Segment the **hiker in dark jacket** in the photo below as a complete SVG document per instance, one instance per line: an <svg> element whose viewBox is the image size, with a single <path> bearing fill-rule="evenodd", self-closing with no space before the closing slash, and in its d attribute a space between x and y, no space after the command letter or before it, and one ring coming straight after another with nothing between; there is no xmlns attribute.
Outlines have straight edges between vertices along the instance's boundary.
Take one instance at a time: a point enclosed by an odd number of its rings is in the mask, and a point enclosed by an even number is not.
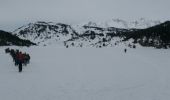
<svg viewBox="0 0 170 100"><path fill-rule="evenodd" d="M24 56L20 51L17 55L17 58L19 63L19 67L17 68L19 68L19 72L22 72L22 65L24 60Z"/></svg>
<svg viewBox="0 0 170 100"><path fill-rule="evenodd" d="M127 49L124 49L125 54L127 51Z"/></svg>
<svg viewBox="0 0 170 100"><path fill-rule="evenodd" d="M5 53L10 53L10 49L8 47L6 50L5 48Z"/></svg>
<svg viewBox="0 0 170 100"><path fill-rule="evenodd" d="M19 64L19 58L18 60L19 51L16 51L16 53L14 57L15 62L15 66L18 66Z"/></svg>

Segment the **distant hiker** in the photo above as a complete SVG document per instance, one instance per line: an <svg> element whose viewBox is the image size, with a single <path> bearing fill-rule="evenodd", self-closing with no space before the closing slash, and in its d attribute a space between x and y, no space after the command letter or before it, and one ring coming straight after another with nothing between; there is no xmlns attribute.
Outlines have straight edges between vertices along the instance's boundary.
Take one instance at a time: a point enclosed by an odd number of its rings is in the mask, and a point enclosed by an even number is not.
<svg viewBox="0 0 170 100"><path fill-rule="evenodd" d="M10 49L8 47L6 50L5 48L5 53L10 53Z"/></svg>
<svg viewBox="0 0 170 100"><path fill-rule="evenodd" d="M24 60L24 56L20 51L17 55L18 62L19 66L18 65L19 71L20 72L22 72L22 65Z"/></svg>
<svg viewBox="0 0 170 100"><path fill-rule="evenodd" d="M15 55L13 58L15 63L15 66L18 66L19 64L19 58L17 57L19 54L19 50L16 50Z"/></svg>
<svg viewBox="0 0 170 100"><path fill-rule="evenodd" d="M124 49L125 54L127 51L127 49Z"/></svg>
<svg viewBox="0 0 170 100"><path fill-rule="evenodd" d="M26 67L27 64L29 64L30 58L29 54L26 53L22 54L24 55L24 59L23 63Z"/></svg>

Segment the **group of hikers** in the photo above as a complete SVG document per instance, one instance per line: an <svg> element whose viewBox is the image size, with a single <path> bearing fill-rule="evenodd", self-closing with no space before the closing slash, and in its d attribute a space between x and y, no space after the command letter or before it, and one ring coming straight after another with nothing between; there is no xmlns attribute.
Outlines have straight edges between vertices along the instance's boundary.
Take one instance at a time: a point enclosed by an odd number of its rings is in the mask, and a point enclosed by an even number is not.
<svg viewBox="0 0 170 100"><path fill-rule="evenodd" d="M17 65L20 73L21 71L22 73L22 68L23 64L25 67L28 63L29 65L30 59L30 55L26 53L22 53L21 51L7 48L6 50L5 48L5 52L10 54L12 57L16 67Z"/></svg>

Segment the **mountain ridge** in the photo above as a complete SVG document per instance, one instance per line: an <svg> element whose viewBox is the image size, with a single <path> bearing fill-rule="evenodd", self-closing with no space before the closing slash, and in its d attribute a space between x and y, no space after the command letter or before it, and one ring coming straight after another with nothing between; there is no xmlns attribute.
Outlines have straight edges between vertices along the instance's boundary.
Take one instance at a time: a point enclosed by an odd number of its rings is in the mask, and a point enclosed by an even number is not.
<svg viewBox="0 0 170 100"><path fill-rule="evenodd" d="M13 34L23 39L27 39L39 45L43 45L58 44L63 45L67 47L99 47L114 46L120 44L125 44L132 38L133 42L132 41L127 44L132 45L134 45L138 43L139 44L143 46L150 46L158 48L165 48L165 46L160 46L160 45L164 45L166 44L161 43L162 39L156 40L159 41L159 45L159 46L153 43L151 46L148 41L147 45L136 40L138 39L142 40L144 36L148 38L146 32L142 33L141 32L143 30L150 32L148 29L153 28L151 32L154 32L157 28L154 28L154 27L161 27L163 23L154 25L154 26L150 24L147 25L151 26L144 29L128 28L107 27L99 27L94 25L96 24L88 25L84 24L75 26L61 23L56 23L39 21L37 22L28 24L14 31ZM150 35L155 38L149 38L154 40L151 41L155 41L156 37L153 36L155 35ZM143 37L137 36L138 34L139 33L143 35ZM141 19L141 20L145 22L145 19ZM162 36L160 32L159 36L157 37ZM122 21L118 20L116 20L120 22ZM169 45L167 42L166 45ZM164 22L169 24L168 22ZM169 30L168 28L165 30ZM147 34L151 34L153 33L149 33ZM162 28L159 29L163 30Z"/></svg>
<svg viewBox="0 0 170 100"><path fill-rule="evenodd" d="M143 18L138 19L136 20L128 21L121 19L117 18L117 20L115 17L114 19L103 21L91 21L79 24L81 25L79 26L90 26L101 27L105 28L112 27L120 28L131 29L133 28L138 29L142 29L154 26L163 23L159 20L151 20Z"/></svg>

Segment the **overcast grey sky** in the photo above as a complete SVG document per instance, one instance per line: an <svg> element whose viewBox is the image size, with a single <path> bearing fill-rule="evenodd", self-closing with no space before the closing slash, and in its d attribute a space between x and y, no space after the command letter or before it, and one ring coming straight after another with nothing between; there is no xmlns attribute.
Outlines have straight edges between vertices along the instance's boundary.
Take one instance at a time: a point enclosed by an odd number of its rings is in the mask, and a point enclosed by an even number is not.
<svg viewBox="0 0 170 100"><path fill-rule="evenodd" d="M79 23L91 20L96 20L94 21L102 20L106 20L114 18L118 18L128 20L133 20L138 19L142 17L149 19L158 20L170 20L170 0L0 0L0 29L5 29L3 30L11 31L16 28L30 22L41 21L45 21L62 22L71 24L72 23Z"/></svg>

